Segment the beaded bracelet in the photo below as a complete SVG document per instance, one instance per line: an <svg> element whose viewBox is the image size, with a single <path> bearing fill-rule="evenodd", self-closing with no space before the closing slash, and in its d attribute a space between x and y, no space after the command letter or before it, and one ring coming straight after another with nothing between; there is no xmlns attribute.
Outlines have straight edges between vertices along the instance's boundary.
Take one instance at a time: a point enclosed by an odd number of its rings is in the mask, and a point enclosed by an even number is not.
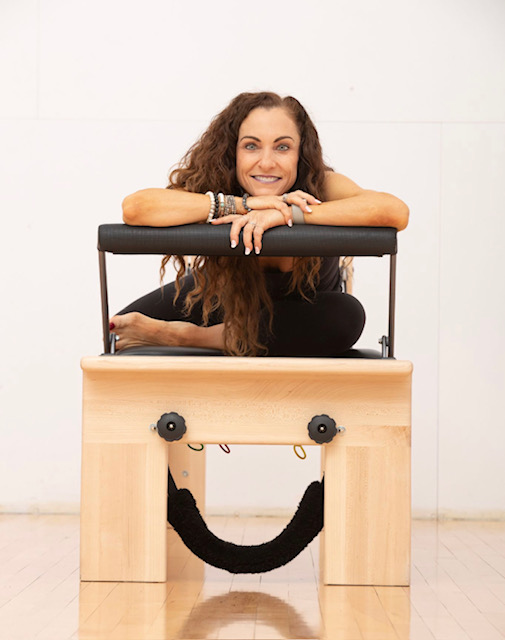
<svg viewBox="0 0 505 640"><path fill-rule="evenodd" d="M251 211L252 210L251 208L247 206L247 201L248 197L250 197L248 193L244 193L242 200L242 204L247 213Z"/></svg>
<svg viewBox="0 0 505 640"><path fill-rule="evenodd" d="M225 198L225 215L233 215L237 213L236 207L235 196L231 195L226 195Z"/></svg>
<svg viewBox="0 0 505 640"><path fill-rule="evenodd" d="M213 192L211 191L207 191L205 195L209 196L210 200L210 210L208 216L206 220L206 223L211 223L212 219L213 220L216 208L215 200L215 196Z"/></svg>

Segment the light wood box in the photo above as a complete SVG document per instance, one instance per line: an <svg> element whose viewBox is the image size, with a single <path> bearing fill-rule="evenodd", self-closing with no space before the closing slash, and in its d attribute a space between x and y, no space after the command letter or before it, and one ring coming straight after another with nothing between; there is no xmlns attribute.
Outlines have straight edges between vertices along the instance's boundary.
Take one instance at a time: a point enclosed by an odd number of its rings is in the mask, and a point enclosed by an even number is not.
<svg viewBox="0 0 505 640"><path fill-rule="evenodd" d="M205 457L189 450L185 444L295 444L321 446L322 460L321 469L325 479L325 522L321 540L321 567L323 584L358 585L408 585L410 580L410 498L411 388L412 364L408 361L345 359L203 357L104 356L83 358L82 498L81 507L81 579L87 581L164 582L167 577L167 467L169 459L175 477L186 471L188 485L203 512L205 485ZM174 410L186 419L187 431L180 443L168 443L149 427L163 414ZM313 416L326 413L346 429L326 445L316 445L308 436L307 425Z"/></svg>

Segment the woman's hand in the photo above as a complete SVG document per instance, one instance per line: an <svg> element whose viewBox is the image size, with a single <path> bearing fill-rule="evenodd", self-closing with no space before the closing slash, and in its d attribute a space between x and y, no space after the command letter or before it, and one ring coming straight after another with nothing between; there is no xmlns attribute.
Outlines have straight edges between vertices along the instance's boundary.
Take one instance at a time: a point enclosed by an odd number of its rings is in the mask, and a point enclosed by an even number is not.
<svg viewBox="0 0 505 640"><path fill-rule="evenodd" d="M286 223L283 213L275 208L270 209L254 210L244 215L236 214L221 217L212 221L213 225L226 224L231 224L230 237L231 248L238 246L240 233L242 231L242 237L245 248L245 255L249 255L254 248L256 255L260 253L262 246L262 238L265 231L273 227L286 225Z"/></svg>
<svg viewBox="0 0 505 640"><path fill-rule="evenodd" d="M310 194L302 191L298 190L281 196L273 195L251 196L247 197L247 204L252 210L242 215L229 215L213 220L211 224L231 224L230 242L233 249L238 245L240 233L242 229L246 256L254 249L256 254L260 253L262 246L262 238L265 231L271 228L285 224L291 227L293 223L292 216L291 204L298 205L304 213L312 213L311 205L322 204L319 200Z"/></svg>
<svg viewBox="0 0 505 640"><path fill-rule="evenodd" d="M312 213L311 205L318 205L322 202L310 194L297 189L296 191L284 194L280 196L276 195L249 196L247 199L247 206L254 210L276 209L281 212L284 217L286 225L292 226L292 213L290 205L294 204L300 207L303 212L308 214Z"/></svg>
<svg viewBox="0 0 505 640"><path fill-rule="evenodd" d="M189 323L178 321L172 321L170 322L154 319L137 312L133 312L114 316L110 321L110 330L114 332L117 337L116 350L121 350L129 347L149 345L180 346L184 341L185 332Z"/></svg>

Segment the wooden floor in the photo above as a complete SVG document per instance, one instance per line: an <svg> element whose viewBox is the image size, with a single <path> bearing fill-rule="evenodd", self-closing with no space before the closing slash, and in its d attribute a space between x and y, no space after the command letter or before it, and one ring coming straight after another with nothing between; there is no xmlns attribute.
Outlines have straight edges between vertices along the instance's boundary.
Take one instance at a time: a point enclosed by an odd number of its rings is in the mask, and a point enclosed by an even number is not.
<svg viewBox="0 0 505 640"><path fill-rule="evenodd" d="M269 573L255 576L236 576L204 565L182 546L176 534L170 530L170 580L167 584L79 583L78 561L79 523L76 516L0 516L0 640L142 640L225 638L241 639L268 638L348 640L503 640L505 636L505 523L415 521L413 528L413 557L412 584L410 588L324 587L318 584L318 544L317 540L289 565ZM270 518L208 518L209 527L222 538L244 544L254 544L271 539L285 526L285 520Z"/></svg>

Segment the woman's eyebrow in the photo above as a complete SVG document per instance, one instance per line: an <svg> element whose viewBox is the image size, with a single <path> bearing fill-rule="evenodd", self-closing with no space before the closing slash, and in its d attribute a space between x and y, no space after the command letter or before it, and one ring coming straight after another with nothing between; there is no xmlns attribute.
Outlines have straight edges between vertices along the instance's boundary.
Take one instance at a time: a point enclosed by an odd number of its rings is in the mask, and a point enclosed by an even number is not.
<svg viewBox="0 0 505 640"><path fill-rule="evenodd" d="M246 138L254 140L259 142L262 141L258 138L254 136L247 135L242 137L239 141L240 142L244 139ZM288 138L294 141L294 140L295 139L290 136L286 135L285 136L281 136L275 139L274 142L275 143L283 139L287 139Z"/></svg>

